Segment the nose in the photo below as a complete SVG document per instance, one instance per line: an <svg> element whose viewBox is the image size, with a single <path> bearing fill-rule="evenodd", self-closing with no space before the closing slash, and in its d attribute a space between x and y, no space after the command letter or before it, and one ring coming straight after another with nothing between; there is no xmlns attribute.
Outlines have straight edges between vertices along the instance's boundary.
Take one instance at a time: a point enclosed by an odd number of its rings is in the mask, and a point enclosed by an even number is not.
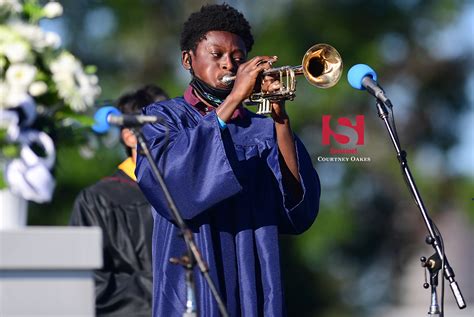
<svg viewBox="0 0 474 317"><path fill-rule="evenodd" d="M233 71L236 67L237 66L232 57L228 55L224 55L221 62L221 67L226 70Z"/></svg>

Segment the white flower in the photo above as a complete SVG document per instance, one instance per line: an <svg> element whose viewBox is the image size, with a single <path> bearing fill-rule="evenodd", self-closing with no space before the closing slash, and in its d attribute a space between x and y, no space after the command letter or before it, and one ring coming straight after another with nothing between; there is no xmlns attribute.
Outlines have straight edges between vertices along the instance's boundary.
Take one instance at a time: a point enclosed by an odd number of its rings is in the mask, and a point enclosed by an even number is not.
<svg viewBox="0 0 474 317"><path fill-rule="evenodd" d="M45 33L39 26L27 24L20 21L15 21L10 24L11 29L17 34L29 42L33 49L39 52L43 52L44 48L48 46Z"/></svg>
<svg viewBox="0 0 474 317"><path fill-rule="evenodd" d="M89 75L89 80L92 85L97 85L99 81L98 76L97 76L93 74L91 75Z"/></svg>
<svg viewBox="0 0 474 317"><path fill-rule="evenodd" d="M6 76L7 82L11 87L18 87L25 88L29 86L33 81L35 77L37 70L35 66L29 64L21 63L19 64L14 64L10 65L6 72Z"/></svg>
<svg viewBox="0 0 474 317"><path fill-rule="evenodd" d="M47 84L43 81L36 81L31 84L28 91L31 96L36 97L42 95L47 92L48 88Z"/></svg>
<svg viewBox="0 0 474 317"><path fill-rule="evenodd" d="M22 39L20 35L9 27L10 26L0 24L0 56L4 56L6 55L5 51L12 51L10 50L12 49L7 47L11 45L14 43L22 42Z"/></svg>
<svg viewBox="0 0 474 317"><path fill-rule="evenodd" d="M93 106L95 98L102 92L97 84L97 79L95 75L87 75L84 71L79 61L71 54L64 52L58 58L51 63L50 68L53 75L53 79L57 87L59 96L64 99L67 104L76 112L85 111L89 107Z"/></svg>
<svg viewBox="0 0 474 317"><path fill-rule="evenodd" d="M4 82L0 81L0 109L6 108L7 106L6 102L8 94L8 85Z"/></svg>
<svg viewBox="0 0 474 317"><path fill-rule="evenodd" d="M68 119L63 117L61 112L57 111L65 107L77 112L85 110L93 105L96 98L101 92L97 76L93 74L86 73L80 61L68 51L59 50L61 39L57 33L44 31L39 25L39 19L44 18L54 18L63 14L63 6L55 0L26 0L0 0L0 49L0 126L5 118L4 113L17 114L16 108L21 109L25 115L22 121L17 120L6 127L0 127L10 129L10 138L7 142L15 142L16 138L21 139L19 133L34 122L38 114L51 117L53 125L47 127L58 134L68 123ZM16 175L11 168L3 169L14 164L6 164L4 158L0 154L0 174L6 175L6 183L13 192L21 180L33 190L44 193L44 198L38 201L38 196L28 196L25 191L18 192L26 199L42 202L50 199L55 180L48 171L54 163L54 158L44 166L35 165L30 169L18 169ZM46 177L49 182L41 182L42 176ZM18 135L14 140L11 136L16 131ZM53 98L40 98L45 94ZM24 160L24 151L22 147L21 155ZM38 122L40 130L43 123ZM43 104L36 106L40 100ZM8 127L13 126L13 131ZM35 184L39 186L33 188Z"/></svg>
<svg viewBox="0 0 474 317"><path fill-rule="evenodd" d="M9 86L8 89L6 98L5 102L6 106L6 108L10 108L19 106L22 103L29 98L31 98L28 94L26 90L21 87L13 87Z"/></svg>
<svg viewBox="0 0 474 317"><path fill-rule="evenodd" d="M18 36L9 26L0 24L0 43L5 43L16 40L18 37Z"/></svg>
<svg viewBox="0 0 474 317"><path fill-rule="evenodd" d="M46 46L54 48L58 48L61 44L61 39L59 35L57 33L53 32L47 32L44 34L44 38Z"/></svg>
<svg viewBox="0 0 474 317"><path fill-rule="evenodd" d="M11 63L20 63L25 61L30 51L30 49L26 42L20 41L16 41L14 42L9 42L4 45L3 46L2 50L4 54L8 59Z"/></svg>
<svg viewBox="0 0 474 317"><path fill-rule="evenodd" d="M49 2L44 6L43 11L46 18L54 18L62 15L63 11L63 8L61 4L57 2Z"/></svg>
<svg viewBox="0 0 474 317"><path fill-rule="evenodd" d="M71 76L71 74L79 70L81 66L78 60L71 54L64 52L55 60L51 62L50 67L51 71L55 77L62 78L66 78Z"/></svg>
<svg viewBox="0 0 474 317"><path fill-rule="evenodd" d="M18 0L0 0L0 12L7 12L18 13L22 11L22 6Z"/></svg>

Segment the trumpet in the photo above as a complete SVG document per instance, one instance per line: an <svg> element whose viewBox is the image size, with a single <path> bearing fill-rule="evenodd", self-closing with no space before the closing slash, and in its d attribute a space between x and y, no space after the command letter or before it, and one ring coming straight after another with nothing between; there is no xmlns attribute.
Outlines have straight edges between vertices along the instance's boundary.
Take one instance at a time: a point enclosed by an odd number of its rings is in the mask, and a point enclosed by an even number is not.
<svg viewBox="0 0 474 317"><path fill-rule="evenodd" d="M319 88L329 88L334 86L339 80L342 74L343 66L342 58L336 49L330 45L326 44L315 44L307 50L300 66L284 66L276 68L272 68L262 72L263 76L271 76L280 81L280 89L273 92L255 92L250 95L249 100L244 103L250 105L258 105L257 114L271 114L271 101L292 100L295 98L296 84L296 76L303 74L307 80L313 85ZM235 80L235 76L224 76L222 82L228 84Z"/></svg>

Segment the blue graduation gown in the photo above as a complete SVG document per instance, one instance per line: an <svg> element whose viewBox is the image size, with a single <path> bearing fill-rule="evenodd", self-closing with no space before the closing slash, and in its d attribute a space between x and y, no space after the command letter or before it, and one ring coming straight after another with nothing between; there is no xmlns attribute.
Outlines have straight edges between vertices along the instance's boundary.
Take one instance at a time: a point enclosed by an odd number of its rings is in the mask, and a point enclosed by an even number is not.
<svg viewBox="0 0 474 317"><path fill-rule="evenodd" d="M299 234L311 226L318 212L320 192L319 180L310 158L302 143L296 137L296 147L301 181L304 192L302 200L298 202L289 202L283 186L273 120L246 110L246 116L229 122L225 130L221 130L214 110L204 116L181 97L149 105L143 114L159 116L165 122L145 126L142 131L155 161L181 214L194 234L195 241L210 270L210 275L223 299L231 316L285 316L285 308L281 278L278 233ZM183 267L169 263L170 258L183 256L186 251L185 243L179 235L179 229L174 223L160 186L154 178L146 158L139 155L136 172L139 185L154 209L153 253L154 295L153 316L182 316L186 303L185 272ZM217 305L205 280L196 266L195 275L197 302L200 316L220 316Z"/></svg>

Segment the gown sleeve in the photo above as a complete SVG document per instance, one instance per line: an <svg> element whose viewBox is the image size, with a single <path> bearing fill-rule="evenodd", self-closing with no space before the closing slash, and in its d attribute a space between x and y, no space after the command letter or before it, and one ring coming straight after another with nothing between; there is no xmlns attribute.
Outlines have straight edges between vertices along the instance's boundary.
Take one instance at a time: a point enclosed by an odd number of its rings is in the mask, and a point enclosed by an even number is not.
<svg viewBox="0 0 474 317"><path fill-rule="evenodd" d="M282 174L280 169L278 147L274 147L267 158L267 163L277 180L282 199L281 205L282 207L279 228L280 232L286 234L299 234L307 230L313 223L318 213L321 189L318 175L312 164L311 158L302 142L295 135L295 144L298 162L298 167L303 193L302 197L299 202L291 199L285 189L283 183Z"/></svg>
<svg viewBox="0 0 474 317"><path fill-rule="evenodd" d="M119 267L115 267L114 262L113 246L115 242L111 232L122 232L117 228L107 228L107 221L101 216L101 212L110 207L105 200L99 195L92 193L87 190L83 190L76 199L74 205L70 220L70 225L75 226L97 226L101 227L103 234L103 251L104 263L102 269L94 271L96 303L96 314L101 315L107 312L113 312L117 314L140 316L149 316L151 308L152 273L137 269L135 270L123 270ZM135 255L128 255L132 257Z"/></svg>
<svg viewBox="0 0 474 317"><path fill-rule="evenodd" d="M164 105L155 104L147 107L145 111L146 115L154 115L162 118L163 122L144 126L142 130L151 154L182 217L186 220L192 219L219 202L238 193L242 188L234 173L226 155L222 139L221 130L215 112L211 112L204 116L191 116L187 111L180 112L172 111ZM168 220L173 221L172 217L162 191L151 170L150 165L145 156L139 155L137 159L137 167L135 171L139 185L145 195L157 212Z"/></svg>

